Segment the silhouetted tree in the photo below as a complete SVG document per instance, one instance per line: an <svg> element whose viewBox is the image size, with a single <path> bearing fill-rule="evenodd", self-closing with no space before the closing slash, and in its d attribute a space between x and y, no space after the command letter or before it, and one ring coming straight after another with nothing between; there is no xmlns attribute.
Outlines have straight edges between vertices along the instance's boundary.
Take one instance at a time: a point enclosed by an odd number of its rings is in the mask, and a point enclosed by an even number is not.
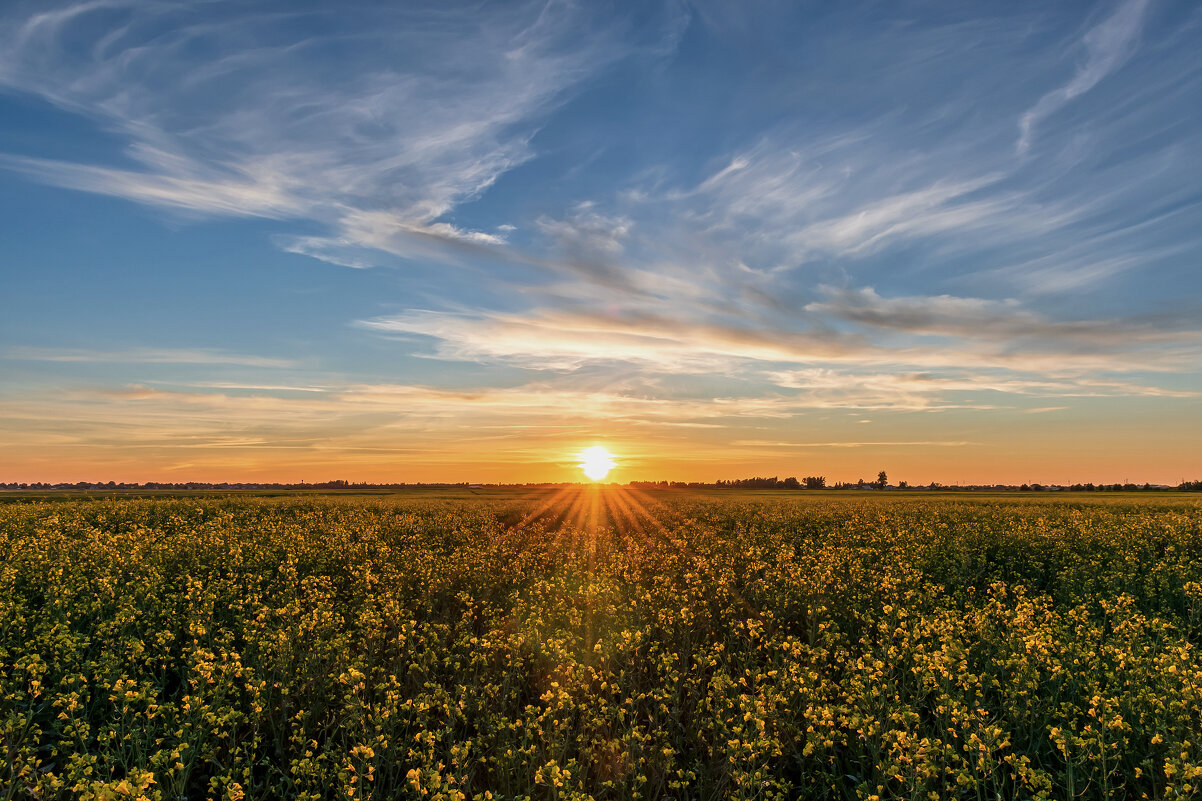
<svg viewBox="0 0 1202 801"><path fill-rule="evenodd" d="M875 483L878 489L885 489L888 483L887 474L885 470L879 471L877 479Z"/></svg>
<svg viewBox="0 0 1202 801"><path fill-rule="evenodd" d="M826 487L826 480L824 476L806 476L803 480L806 489L822 489Z"/></svg>
<svg viewBox="0 0 1202 801"><path fill-rule="evenodd" d="M716 487L732 488L755 489L772 489L781 488L784 483L775 477L756 477L743 479L729 480L717 480Z"/></svg>

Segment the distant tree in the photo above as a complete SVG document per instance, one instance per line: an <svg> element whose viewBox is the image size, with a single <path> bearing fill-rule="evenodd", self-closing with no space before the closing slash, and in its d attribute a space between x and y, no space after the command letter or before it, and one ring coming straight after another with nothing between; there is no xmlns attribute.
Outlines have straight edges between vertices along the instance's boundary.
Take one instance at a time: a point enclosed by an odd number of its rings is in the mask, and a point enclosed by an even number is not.
<svg viewBox="0 0 1202 801"><path fill-rule="evenodd" d="M715 486L725 488L760 489L773 489L780 488L787 482L783 482L777 477L755 477L743 479L718 480Z"/></svg>
<svg viewBox="0 0 1202 801"><path fill-rule="evenodd" d="M1031 490L1031 486L1025 483L1019 487L1020 491L1029 491Z"/></svg>
<svg viewBox="0 0 1202 801"><path fill-rule="evenodd" d="M826 486L826 480L824 476L806 476L803 480L806 489L824 489Z"/></svg>
<svg viewBox="0 0 1202 801"><path fill-rule="evenodd" d="M909 487L908 482L907 482L903 480L898 482L898 488L901 489L906 489Z"/></svg>
<svg viewBox="0 0 1202 801"><path fill-rule="evenodd" d="M875 483L878 489L885 489L888 484L888 480L886 471L883 470L879 471L877 479Z"/></svg>
<svg viewBox="0 0 1202 801"><path fill-rule="evenodd" d="M783 480L782 485L785 489L799 489L801 485L797 478L790 476Z"/></svg>
<svg viewBox="0 0 1202 801"><path fill-rule="evenodd" d="M859 478L857 482L857 487L862 490L866 483L863 478Z"/></svg>

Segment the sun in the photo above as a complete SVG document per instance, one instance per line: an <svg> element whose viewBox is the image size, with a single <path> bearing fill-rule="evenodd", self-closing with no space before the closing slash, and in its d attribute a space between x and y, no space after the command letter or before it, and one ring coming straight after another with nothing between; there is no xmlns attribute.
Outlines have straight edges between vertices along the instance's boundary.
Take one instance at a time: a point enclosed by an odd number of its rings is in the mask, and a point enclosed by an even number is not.
<svg viewBox="0 0 1202 801"><path fill-rule="evenodd" d="M581 469L590 480L597 481L604 479L611 469L617 465L612 456L603 446L593 446L579 453L580 465Z"/></svg>

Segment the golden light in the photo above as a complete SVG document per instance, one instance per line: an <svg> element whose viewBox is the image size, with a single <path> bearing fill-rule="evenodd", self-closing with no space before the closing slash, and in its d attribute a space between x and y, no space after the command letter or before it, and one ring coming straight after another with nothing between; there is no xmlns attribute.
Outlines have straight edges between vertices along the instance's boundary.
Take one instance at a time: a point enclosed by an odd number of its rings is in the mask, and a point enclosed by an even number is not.
<svg viewBox="0 0 1202 801"><path fill-rule="evenodd" d="M597 481L602 480L616 464L611 454L604 448L600 446L593 446L579 453L581 469L590 480Z"/></svg>

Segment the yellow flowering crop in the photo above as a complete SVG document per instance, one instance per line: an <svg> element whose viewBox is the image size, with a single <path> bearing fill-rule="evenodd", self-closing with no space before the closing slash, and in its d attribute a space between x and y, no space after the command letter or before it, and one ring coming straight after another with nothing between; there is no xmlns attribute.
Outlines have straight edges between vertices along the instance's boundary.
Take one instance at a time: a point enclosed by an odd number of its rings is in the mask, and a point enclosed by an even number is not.
<svg viewBox="0 0 1202 801"><path fill-rule="evenodd" d="M1178 495L1123 498L863 496L660 492L589 488L488 495L321 496L62 500L0 504L0 796L39 799L682 799L869 799L1183 798L1198 795L1202 774L1202 505Z"/></svg>

